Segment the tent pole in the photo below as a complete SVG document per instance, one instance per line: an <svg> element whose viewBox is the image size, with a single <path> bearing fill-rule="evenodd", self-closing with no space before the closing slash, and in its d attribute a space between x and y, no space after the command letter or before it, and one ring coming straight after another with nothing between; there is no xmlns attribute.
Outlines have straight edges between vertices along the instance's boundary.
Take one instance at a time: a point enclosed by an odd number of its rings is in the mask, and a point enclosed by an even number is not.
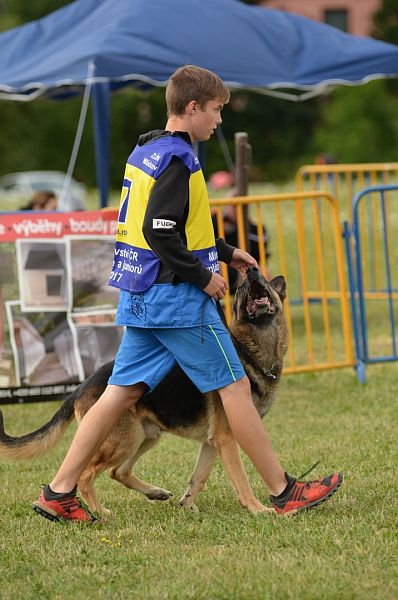
<svg viewBox="0 0 398 600"><path fill-rule="evenodd" d="M91 91L92 81L92 77L95 67L92 61L89 62L88 69L82 104L77 129L67 171L58 201L58 208L62 210L64 205L65 198L69 191L71 180L75 166L80 146L85 123L87 112Z"/></svg>
<svg viewBox="0 0 398 600"><path fill-rule="evenodd" d="M106 207L108 203L109 181L109 153L110 131L109 98L109 82L103 83L95 83L92 88L93 110L93 122L95 149L96 171L97 184L100 192L100 208Z"/></svg>

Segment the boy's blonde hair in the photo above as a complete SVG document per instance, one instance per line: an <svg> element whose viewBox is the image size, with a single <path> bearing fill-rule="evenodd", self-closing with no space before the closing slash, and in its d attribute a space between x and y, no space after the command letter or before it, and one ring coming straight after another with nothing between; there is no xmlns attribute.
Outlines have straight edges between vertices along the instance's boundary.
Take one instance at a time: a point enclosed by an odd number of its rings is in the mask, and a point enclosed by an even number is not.
<svg viewBox="0 0 398 600"><path fill-rule="evenodd" d="M178 68L170 78L166 90L166 100L168 116L174 115L177 116L184 114L186 107L193 99L197 102L202 110L208 101L218 99L224 104L228 102L230 96L229 91L219 77L214 73L206 69L192 65L187 65Z"/></svg>

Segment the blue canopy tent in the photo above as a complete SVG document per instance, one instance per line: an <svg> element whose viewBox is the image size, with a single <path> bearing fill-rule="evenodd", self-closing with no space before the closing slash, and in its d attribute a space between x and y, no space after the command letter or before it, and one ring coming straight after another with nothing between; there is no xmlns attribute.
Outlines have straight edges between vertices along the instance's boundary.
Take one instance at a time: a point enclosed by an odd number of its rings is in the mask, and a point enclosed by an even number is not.
<svg viewBox="0 0 398 600"><path fill-rule="evenodd" d="M108 188L109 128L109 92L126 85L134 85L138 87L165 86L171 73L181 64L196 64L217 72L231 89L246 88L298 101L315 95L336 84L362 84L374 78L398 76L398 47L371 39L352 36L331 27L292 14L245 4L236 0L88 0L78 0L41 19L0 34L0 99L29 100L43 94L53 97L60 97L78 92L90 85L94 106L97 176L102 205L106 205Z"/></svg>

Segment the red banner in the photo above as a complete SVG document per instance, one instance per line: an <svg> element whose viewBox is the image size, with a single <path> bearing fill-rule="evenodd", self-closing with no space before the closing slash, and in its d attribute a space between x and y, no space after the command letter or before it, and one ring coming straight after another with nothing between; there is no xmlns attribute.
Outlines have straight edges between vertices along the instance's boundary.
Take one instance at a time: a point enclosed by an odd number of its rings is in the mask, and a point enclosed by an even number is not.
<svg viewBox="0 0 398 600"><path fill-rule="evenodd" d="M115 236L117 228L117 217L118 213L116 209L115 210L63 213L39 213L23 212L0 215L0 242L16 241L16 239L53 238L58 238L67 235L110 235Z"/></svg>

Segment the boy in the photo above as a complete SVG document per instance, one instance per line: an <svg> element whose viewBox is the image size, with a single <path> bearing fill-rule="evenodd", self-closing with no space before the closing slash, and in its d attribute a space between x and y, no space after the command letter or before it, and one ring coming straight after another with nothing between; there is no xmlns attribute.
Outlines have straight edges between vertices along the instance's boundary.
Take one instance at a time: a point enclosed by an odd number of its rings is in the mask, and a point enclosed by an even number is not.
<svg viewBox="0 0 398 600"><path fill-rule="evenodd" d="M40 515L60 519L92 522L96 519L76 498L77 482L81 473L123 413L133 406L144 393L154 388L177 362L202 392L218 389L234 437L252 461L271 493L271 502L278 513L287 514L315 506L332 495L342 482L342 476L339 472L319 481L299 482L285 473L274 453L262 422L252 402L250 386L229 335L222 323L214 301L222 299L226 292L226 281L219 273L218 258L243 274L251 266L257 266L256 260L246 252L228 245L220 239L215 241L205 183L199 162L193 151L192 142L208 140L221 122L221 110L229 98L229 91L214 73L195 66L183 66L173 74L166 89L168 119L165 130L156 130L142 136L127 162L121 202L113 268L109 284L121 289L116 322L126 328L106 390L82 420L63 463L51 484L46 486L33 507Z"/></svg>

